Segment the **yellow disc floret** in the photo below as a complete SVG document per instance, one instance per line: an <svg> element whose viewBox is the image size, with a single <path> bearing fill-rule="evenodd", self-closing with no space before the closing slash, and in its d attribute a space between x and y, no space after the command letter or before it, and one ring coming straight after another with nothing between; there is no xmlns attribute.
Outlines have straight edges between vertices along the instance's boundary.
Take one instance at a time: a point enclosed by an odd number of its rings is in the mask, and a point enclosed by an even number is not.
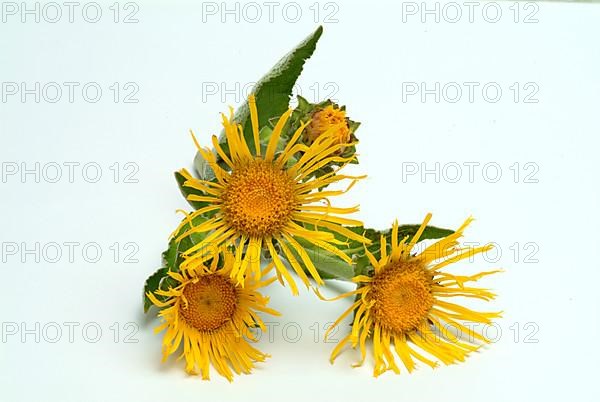
<svg viewBox="0 0 600 402"><path fill-rule="evenodd" d="M183 293L186 302L180 304L180 311L181 315L189 325L200 331L212 331L218 329L231 319L236 309L237 297L235 285L228 278L218 274L212 274L199 277L196 282L192 282L185 286Z"/></svg>
<svg viewBox="0 0 600 402"><path fill-rule="evenodd" d="M235 170L232 174L222 194L224 218L228 224L249 237L259 237L271 235L280 231L287 223L297 205L294 193L295 183L287 172L277 168L271 163L260 160L256 160L245 167Z"/></svg>
<svg viewBox="0 0 600 402"><path fill-rule="evenodd" d="M372 307L373 317L379 324L388 329L401 333L414 330L420 326L426 318L433 304L434 300L431 289L431 274L427 273L422 264L417 261L398 261L384 268L373 277L371 292L366 296L375 302Z"/></svg>

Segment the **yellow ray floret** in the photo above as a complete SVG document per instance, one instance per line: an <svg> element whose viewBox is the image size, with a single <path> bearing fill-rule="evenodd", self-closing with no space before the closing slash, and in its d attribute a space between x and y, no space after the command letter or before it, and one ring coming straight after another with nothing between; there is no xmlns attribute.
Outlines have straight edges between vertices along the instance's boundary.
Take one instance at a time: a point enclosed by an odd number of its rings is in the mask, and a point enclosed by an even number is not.
<svg viewBox="0 0 600 402"><path fill-rule="evenodd" d="M350 264L352 259L339 249L339 237L369 243L367 239L343 226L362 226L362 222L344 216L357 212L359 207L341 208L332 206L329 198L347 192L361 177L337 174L339 170L353 159L338 156L341 145L336 135L336 126L321 135L309 146L297 142L308 122L297 129L285 147L279 145L283 130L293 110L289 110L277 121L267 146L261 150L255 98L250 96L249 105L254 142L251 152L240 125L235 124L232 112L229 118L223 115L223 126L228 148L227 154L214 135L212 143L216 152L200 147L194 136L199 153L213 169L216 177L216 181L206 181L193 178L185 169L180 172L186 179L185 186L201 191L203 195L190 195L187 200L204 202L208 205L192 213L182 226L198 215L213 211L212 218L178 235L178 240L193 233L203 233L207 236L184 253L188 258L182 268L198 259L204 259L223 244L235 245L237 249L231 275L241 283L248 271L260 276L260 258L262 250L268 250L274 260L278 276L287 282L294 294L299 293L296 284L279 256L283 255L304 283L309 286L307 271L318 284L323 284L315 265L301 245L303 241L333 253ZM336 170L316 178L310 174L331 163L342 166ZM341 190L317 191L324 187L343 180L349 180L348 188ZM225 169L217 164L217 154L226 165Z"/></svg>
<svg viewBox="0 0 600 402"><path fill-rule="evenodd" d="M346 344L360 349L362 359L355 366L361 366L366 357L366 340L371 336L373 343L373 353L375 361L374 377L388 370L400 373L396 358L400 360L410 373L415 367L415 362L419 361L435 368L440 360L444 365L461 362L488 340L467 323L491 324L493 319L500 317L500 312L478 312L447 300L456 297L474 298L489 301L496 296L488 290L464 285L499 271L482 272L472 276L456 276L441 270L448 265L488 250L491 246L472 248L460 248L458 242L468 224L472 221L471 217L454 233L433 244L417 255L411 255L411 250L419 240L431 217L429 213L411 241L407 243L408 237L398 239L398 222L392 226L391 250L388 254L386 239L382 237L379 260L366 249L367 255L374 269L373 276L358 276L352 279L358 286L356 290L341 295L332 300L353 296L357 299L338 319L328 333L350 314L354 313L351 332L339 342L332 352L330 359L332 363Z"/></svg>
<svg viewBox="0 0 600 402"><path fill-rule="evenodd" d="M258 327L265 332L265 326L257 311L279 316L279 313L267 307L268 299L259 293L258 289L272 283L276 278L259 281L249 275L244 280L244 286L233 282L230 277L235 257L228 251L222 249L223 263L219 268L219 253L215 254L210 265L199 262L189 265L185 271L169 273L170 279L178 284L174 287L146 294L158 308L162 308L159 315L163 322L155 332L165 331L163 342L163 362L170 355L183 348L181 356L186 361L185 370L190 374L201 374L203 379L209 379L210 364L221 375L231 381L234 374L249 374L255 363L264 361L268 356L255 348L250 343L256 340L249 327ZM272 268L271 264L261 272L265 274Z"/></svg>

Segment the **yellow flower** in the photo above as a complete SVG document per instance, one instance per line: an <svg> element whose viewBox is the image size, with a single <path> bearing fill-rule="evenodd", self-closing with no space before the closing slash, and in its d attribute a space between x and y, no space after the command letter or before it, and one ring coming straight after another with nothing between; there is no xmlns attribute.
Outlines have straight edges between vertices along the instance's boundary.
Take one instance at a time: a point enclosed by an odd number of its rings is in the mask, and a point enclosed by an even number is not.
<svg viewBox="0 0 600 402"><path fill-rule="evenodd" d="M366 357L366 339L372 335L375 364L374 377L388 370L400 373L392 351L393 349L409 372L415 368L415 359L435 368L438 363L420 353L423 351L447 365L464 361L468 354L478 349L480 344L490 342L479 333L466 325L464 321L483 324L491 324L493 318L501 317L499 312L478 312L446 300L455 297L475 298L489 301L496 296L486 289L469 286L464 284L500 271L482 272L472 276L461 276L443 272L443 268L450 264L488 250L490 246L471 248L458 247L458 240L472 219L468 219L456 232L429 246L421 254L411 255L411 251L431 218L429 213L419 230L407 245L407 237L398 242L398 223L393 224L391 240L391 252L388 256L385 236L381 238L380 257L379 261L367 250L367 255L374 269L373 276L360 275L352 278L358 285L357 289L329 300L335 300L357 294L355 301L337 320L331 330L353 311L354 313L351 333L341 340L332 352L330 359L332 363L346 344L360 348L362 360L354 366L361 366Z"/></svg>
<svg viewBox="0 0 600 402"><path fill-rule="evenodd" d="M223 376L232 382L233 372L249 374L255 362L263 362L268 356L249 344L256 340L248 327L257 327L265 331L264 323L258 315L257 311L275 315L279 313L267 307L268 299L259 293L258 289L272 283L276 277L259 282L249 275L244 279L244 286L234 283L229 276L235 258L232 253L223 250L224 260L223 267L218 267L219 253L214 255L211 265L207 266L200 262L189 265L187 270L167 273L178 284L173 288L147 293L153 304L160 308L159 316L164 321L154 332L166 330L163 341L163 362L183 345L182 356L186 362L185 370L190 374L201 374L203 379L209 379L209 368L210 364ZM262 273L266 274L272 267L272 263Z"/></svg>
<svg viewBox="0 0 600 402"><path fill-rule="evenodd" d="M336 108L332 105L329 105L323 109L317 111L313 114L310 122L307 126L305 132L305 138L309 144L311 143L328 130L332 130L332 134L336 139L336 144L349 144L351 141L350 130L346 118L346 114L344 110ZM343 151L343 147L340 151Z"/></svg>
<svg viewBox="0 0 600 402"><path fill-rule="evenodd" d="M312 245L333 253L350 264L352 259L336 247L342 243L333 233L362 242L370 242L366 239L341 225L362 226L360 221L339 216L358 212L358 206L342 208L332 206L329 198L344 193L350 189L360 177L337 174L340 169L353 159L334 155L340 147L332 133L335 128L325 133L309 146L296 142L307 124L302 124L295 132L285 147L277 149L282 131L293 110L288 110L276 123L264 154L261 150L255 98L251 95L249 102L255 153L250 152L241 127L233 122L233 111L228 119L223 114L223 124L229 152L225 154L216 136L212 137L214 148L229 169L224 169L217 164L216 155L208 149L204 149L194 140L201 156L208 162L215 172L217 182L206 181L193 178L185 169L180 172L187 179L184 185L202 191L205 195L189 195L187 200L206 202L207 206L197 210L188 217L176 232L199 215L213 211L214 215L201 224L193 227L178 236L178 240L194 233L208 233L203 240L184 252L189 258L182 266L211 254L210 249L226 243L235 245L237 250L231 276L242 282L248 268L260 278L260 255L263 248L269 251L274 261L278 277L288 283L293 294L298 294L297 286L277 252L281 252L304 283L309 287L309 279L303 268L320 284L324 283L308 254L297 239L303 239ZM311 177L311 173L333 162L341 164L340 168L319 177ZM352 183L344 190L316 190L345 179L350 179ZM288 163L293 156L299 158L294 164Z"/></svg>

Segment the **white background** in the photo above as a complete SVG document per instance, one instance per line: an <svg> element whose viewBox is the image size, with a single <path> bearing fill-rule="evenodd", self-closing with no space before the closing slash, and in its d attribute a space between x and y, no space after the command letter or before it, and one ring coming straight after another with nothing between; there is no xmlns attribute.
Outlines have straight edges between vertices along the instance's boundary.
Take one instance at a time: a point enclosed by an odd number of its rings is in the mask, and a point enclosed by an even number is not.
<svg viewBox="0 0 600 402"><path fill-rule="evenodd" d="M493 24L494 8L485 16L479 3L470 22L467 7L459 3L463 18L451 24L456 10L440 7L440 21L429 15L403 13L403 2L392 1L299 3L301 18L293 24L295 7L282 15L283 1L269 22L268 10L261 1L262 19L252 24L255 11L238 5L238 15L223 15L219 1L216 15L203 14L202 2L139 3L138 23L115 23L111 2L101 3L103 14L98 24L84 21L79 7L69 24L66 6L57 24L9 15L0 25L0 82L21 84L79 82L71 104L66 87L56 104L44 97L9 95L0 104L0 153L4 177L1 183L0 238L2 245L2 341L0 345L0 397L3 401L262 400L367 400L377 398L462 401L599 400L594 382L598 368L598 172L598 110L600 90L599 5L543 3L539 7L501 3L502 17ZM161 336L152 335L156 321L141 312L141 289L145 278L157 268L169 234L179 220L176 208L188 208L178 191L171 172L190 165L195 152L187 130L193 127L204 144L219 127L219 113L242 102L244 87L267 71L275 61L316 27L320 21L326 30L299 82L299 91L313 102L331 93L348 108L351 118L363 122L359 132L360 171L370 175L338 204L361 204L360 218L369 226L385 229L395 217L405 223L417 223L429 211L434 213L433 225L456 228L470 213L477 218L464 240L497 243L502 255L494 264L494 254L462 266L469 272L501 266L506 272L484 281L500 295L490 308L505 310L498 341L463 364L433 370L422 366L414 374L372 376L372 359L358 370L348 367L359 355L348 351L331 367L327 357L333 345L314 340L315 328L335 319L351 301L323 303L307 292L294 299L285 288L270 286L271 305L285 313L272 333L273 343L264 336L258 347L273 356L250 376L236 377L232 385L215 373L210 383L184 374L181 362L160 363ZM470 103L466 89L455 104L442 95L438 104L432 95L403 97L403 86L424 82L430 90L436 84L476 82L475 98ZM125 96L124 83L136 83L138 103L115 102L110 86L117 82ZM80 88L91 81L104 90L97 104L83 98ZM504 91L496 104L484 98L480 89L493 82ZM98 263L85 261L82 246L94 243L103 251ZM524 103L526 82L535 84L537 103ZM102 168L102 177L93 184L94 169L81 173L86 162ZM39 163L39 184L33 173L21 178L22 167L33 169ZM82 335L86 322L103 329L97 343L94 328ZM421 168L434 169L439 162L439 179L432 173L421 178ZM208 93L206 87L217 84L233 92ZM62 166L62 176L56 184L47 181L55 177L55 164ZM65 163L76 162L72 184ZM511 87L517 81L522 88L516 102ZM127 183L123 175L132 172L132 165L137 183ZM67 322L78 323L70 343ZM71 262L67 242L78 242ZM466 163L478 163L471 181ZM54 259L56 242L63 254L57 263ZM133 251L137 263L125 262L126 254ZM121 3L120 21L131 10ZM533 24L522 21L535 10ZM420 172L407 176L407 169L417 166ZM56 324L63 330L54 344ZM453 184L459 165L463 175ZM494 182L498 165L503 175ZM120 175L114 183L115 161ZM39 253L26 254L38 244ZM6 175L16 164L16 175Z"/></svg>

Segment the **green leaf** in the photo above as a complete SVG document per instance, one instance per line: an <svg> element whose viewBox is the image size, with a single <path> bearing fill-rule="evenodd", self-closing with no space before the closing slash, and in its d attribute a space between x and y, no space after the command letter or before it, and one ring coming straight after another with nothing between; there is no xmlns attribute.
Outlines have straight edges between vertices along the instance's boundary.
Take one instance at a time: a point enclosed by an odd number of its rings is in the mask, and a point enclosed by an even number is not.
<svg viewBox="0 0 600 402"><path fill-rule="evenodd" d="M261 145L261 149L263 145L266 148L270 140L271 135L273 130L268 126L263 126L260 130L259 134L259 138ZM281 146L281 142L277 145Z"/></svg>
<svg viewBox="0 0 600 402"><path fill-rule="evenodd" d="M191 187L184 186L186 179L182 174L177 171L174 174L180 190L182 194L186 200L194 209L198 209L202 207L208 205L204 202L196 201L192 201L188 200L188 196L192 194L205 196L206 194L199 190L195 189Z"/></svg>
<svg viewBox="0 0 600 402"><path fill-rule="evenodd" d="M153 292L159 288L165 290L175 285L174 280L167 275L167 272L178 272L181 263L183 259L182 254L191 247L200 242L206 237L207 233L194 233L177 241L177 236L187 231L191 227L187 222L170 240L167 249L162 253L163 267L159 269L147 279L144 288L144 310L146 313L152 304L145 294L148 292ZM199 225L209 218L203 216L197 216L192 221L194 226Z"/></svg>
<svg viewBox="0 0 600 402"><path fill-rule="evenodd" d="M199 179L207 181L211 181L216 178L213 170L209 163L204 159L200 153L196 153L194 160L194 166ZM227 153L229 151L225 148Z"/></svg>
<svg viewBox="0 0 600 402"><path fill-rule="evenodd" d="M388 253L391 252L391 228L384 231L379 231L371 229L367 229L364 236L368 238L373 242L368 247L369 251L377 258L380 258L381 244L381 235L385 235ZM454 230L440 228L433 226L427 226L419 238L419 242L428 239L440 239L454 233ZM370 262L364 252L356 254L354 270L356 275L370 275L372 268ZM401 239L408 236L407 242L410 242L420 227L420 224L414 224L410 225L401 225L398 229L398 238ZM351 229L356 230L356 228ZM353 242L359 244L358 242Z"/></svg>
<svg viewBox="0 0 600 402"><path fill-rule="evenodd" d="M258 112L258 122L259 128L267 125L270 119L280 116L288 109L293 87L301 73L306 60L310 58L323 31L320 25L316 30L275 64L268 73L257 82L252 91L255 96ZM249 146L254 150L254 143L248 104L246 100L236 111L233 119L243 127L244 135Z"/></svg>
<svg viewBox="0 0 600 402"><path fill-rule="evenodd" d="M296 108L296 111L306 114L312 111L313 106L312 105L309 101L300 95L297 95L298 105Z"/></svg>
<svg viewBox="0 0 600 402"><path fill-rule="evenodd" d="M176 264L179 253L178 254L179 244L174 237L170 239L167 250L162 253L163 261L169 271L177 271Z"/></svg>
<svg viewBox="0 0 600 402"><path fill-rule="evenodd" d="M206 237L208 233L205 232L201 233L193 233L183 238L177 242L177 238L180 234L184 233L190 229L189 223L186 223L170 240L167 250L162 253L164 265L166 266L169 271L178 272L183 252L202 241ZM193 226L199 226L209 218L201 215L195 217L192 221Z"/></svg>
<svg viewBox="0 0 600 402"><path fill-rule="evenodd" d="M325 228L319 227L320 231L328 231L334 235L336 239L348 244L339 249L353 259L353 272L349 274L344 270L348 265L333 254L321 249L316 249L319 254L315 257L323 259L328 263L323 265L333 267L329 272L324 270L325 273L330 273L329 277L323 276L324 279L331 279L331 275L338 279L347 280L356 275L369 275L372 270L371 264L365 252L365 248L364 244L358 241L349 239ZM346 228L369 239L372 243L366 247L376 258L380 257L381 234L385 236L388 252L391 252L391 228L381 231L365 227L348 227ZM432 226L427 226L418 241L429 239L436 239L443 238L455 232L453 230L440 228ZM398 231L398 235L400 239L406 236L410 236L406 241L410 241L420 227L419 223L412 225L400 225ZM308 242L302 241L302 245L308 250L314 250L315 246ZM347 265L341 268L340 264Z"/></svg>
<svg viewBox="0 0 600 402"><path fill-rule="evenodd" d="M200 190L185 186L186 179L182 174L177 171L174 174L180 190L187 202L196 209L209 205L207 202L191 201L186 198L192 194L203 196L208 195ZM197 178L200 180L215 182L217 181L213 168L198 152L194 159L194 167L197 174ZM228 147L226 143L220 146L228 153ZM219 167L226 168L224 161L218 162Z"/></svg>
<svg viewBox="0 0 600 402"><path fill-rule="evenodd" d="M436 226L427 226L419 238L419 241L430 239L439 239L445 237L454 233L454 230L435 227ZM409 235L409 242L419 229L421 225L417 224L412 225L403 225L399 226L398 231L400 239L401 238Z"/></svg>
<svg viewBox="0 0 600 402"><path fill-rule="evenodd" d="M310 58L323 31L320 25L316 30L275 64L268 73L257 82L252 91L255 96L259 115L259 126L262 145L266 144L271 131L265 131L272 119L276 119L288 109L292 90L303 69L306 60ZM248 104L246 100L236 111L233 120L242 125L247 143L251 150L255 148ZM194 159L195 170L201 180L214 181L215 177L212 167L197 153ZM182 193L187 199L187 195L197 193L191 189L183 187L181 179L175 175ZM228 144L222 132L219 142L225 154L229 154ZM196 209L202 207L203 203L187 201ZM217 157L219 165L226 168L221 158Z"/></svg>
<svg viewBox="0 0 600 402"><path fill-rule="evenodd" d="M159 287L161 280L166 276L168 269L165 267L163 267L158 269L155 273L148 277L144 285L143 303L144 307L144 313L148 313L147 312L153 304L147 296L147 293L156 291Z"/></svg>
<svg viewBox="0 0 600 402"><path fill-rule="evenodd" d="M304 249L310 258L322 279L333 279L350 280L354 275L354 271L352 266L334 254L324 249L318 247L306 240L301 238L296 238L296 240ZM300 261L299 257L293 247L289 247L294 254L297 260ZM309 272L304 268L307 273Z"/></svg>

